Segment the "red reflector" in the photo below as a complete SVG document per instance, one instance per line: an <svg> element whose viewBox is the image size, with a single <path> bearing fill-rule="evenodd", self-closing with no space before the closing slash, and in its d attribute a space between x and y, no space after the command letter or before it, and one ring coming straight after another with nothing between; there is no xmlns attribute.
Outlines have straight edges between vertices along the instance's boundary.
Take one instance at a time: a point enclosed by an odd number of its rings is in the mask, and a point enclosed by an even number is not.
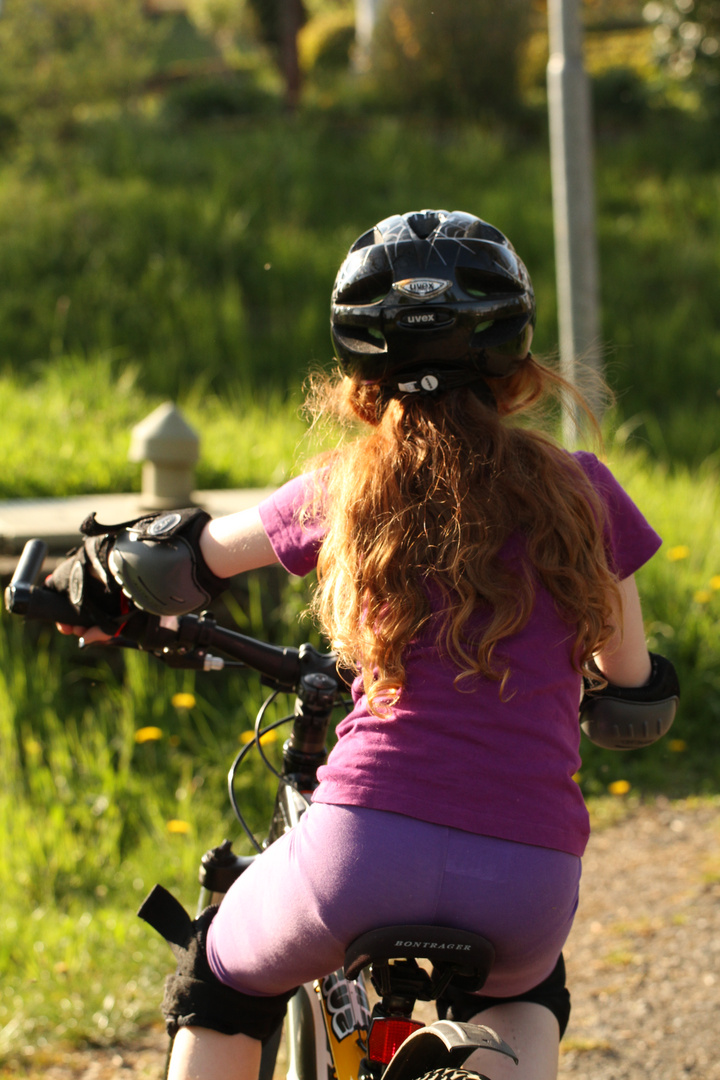
<svg viewBox="0 0 720 1080"><path fill-rule="evenodd" d="M370 1060L384 1064L388 1064L404 1040L415 1031L425 1026L424 1024L410 1019L395 1018L375 1018L370 1029L368 1044L368 1056Z"/></svg>

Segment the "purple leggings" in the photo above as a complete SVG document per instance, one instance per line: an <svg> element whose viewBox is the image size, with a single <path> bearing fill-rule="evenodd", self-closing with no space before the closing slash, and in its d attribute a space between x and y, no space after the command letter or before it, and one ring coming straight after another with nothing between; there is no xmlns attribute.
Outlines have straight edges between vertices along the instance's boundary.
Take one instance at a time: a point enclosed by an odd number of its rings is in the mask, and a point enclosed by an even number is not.
<svg viewBox="0 0 720 1080"><path fill-rule="evenodd" d="M495 944L496 961L482 993L503 998L527 991L551 974L570 929L577 905L581 859L570 854L465 832L391 813L350 806L312 804L297 827L266 850L231 888L209 930L208 956L212 970L221 981L249 994L272 995L329 973L342 965L346 946L361 933L380 926L404 923L443 924L480 933Z"/></svg>

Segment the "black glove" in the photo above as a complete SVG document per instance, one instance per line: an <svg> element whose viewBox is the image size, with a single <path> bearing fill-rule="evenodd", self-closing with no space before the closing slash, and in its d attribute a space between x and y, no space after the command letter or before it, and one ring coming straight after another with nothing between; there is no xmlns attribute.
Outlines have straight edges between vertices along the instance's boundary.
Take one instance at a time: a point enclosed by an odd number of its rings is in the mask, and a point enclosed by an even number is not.
<svg viewBox="0 0 720 1080"><path fill-rule="evenodd" d="M122 589L109 571L107 559L114 537L109 534L87 538L65 558L45 580L45 587L66 596L77 614L77 625L90 626L98 625L105 633L115 635L136 609L123 594Z"/></svg>

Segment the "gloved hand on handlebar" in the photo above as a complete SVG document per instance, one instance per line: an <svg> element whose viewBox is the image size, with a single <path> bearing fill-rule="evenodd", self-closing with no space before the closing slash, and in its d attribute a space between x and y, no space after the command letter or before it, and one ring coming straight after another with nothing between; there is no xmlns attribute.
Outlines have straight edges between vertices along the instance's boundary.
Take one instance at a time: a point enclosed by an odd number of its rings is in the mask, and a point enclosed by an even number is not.
<svg viewBox="0 0 720 1080"><path fill-rule="evenodd" d="M81 622L95 625L108 634L116 634L138 610L160 616L185 614L207 604L226 588L227 582L209 569L200 549L200 536L211 516L198 507L155 514L110 526L99 523L93 513L80 527L86 539L56 569L46 582L46 586L67 595Z"/></svg>
<svg viewBox="0 0 720 1080"><path fill-rule="evenodd" d="M45 587L66 596L77 615L77 623L82 627L98 627L106 634L112 636L118 633L137 609L123 593L122 589L109 570L106 557L115 537L105 534L100 536L88 537L64 559L45 580Z"/></svg>

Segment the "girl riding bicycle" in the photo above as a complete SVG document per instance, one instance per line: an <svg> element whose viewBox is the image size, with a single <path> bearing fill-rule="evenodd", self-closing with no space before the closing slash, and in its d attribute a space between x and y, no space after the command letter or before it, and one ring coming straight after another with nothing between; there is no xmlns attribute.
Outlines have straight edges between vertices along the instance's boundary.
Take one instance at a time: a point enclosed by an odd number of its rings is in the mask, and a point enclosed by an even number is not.
<svg viewBox="0 0 720 1080"><path fill-rule="evenodd" d="M277 1028L294 987L339 968L348 944L367 929L396 923L443 924L483 934L495 944L496 961L481 995L450 993L440 1004L452 1018L490 1025L515 1048L521 1066L474 1055L467 1067L521 1080L551 1080L557 1075L558 1045L570 1012L561 952L575 913L589 818L574 776L579 765L578 707L584 675L601 693L606 682L652 701L667 692L667 672L646 647L634 573L660 546L659 538L605 466L589 453L569 454L521 417L577 393L531 354L535 298L527 271L503 233L468 213L425 211L389 217L357 239L339 271L332 297L332 332L339 372L312 381L311 408L360 429L309 472L292 480L255 508L211 521L199 510L167 515L97 541L87 558L117 600L117 580L136 605L161 615L192 609L221 591L227 577L275 562L297 576L318 568L313 610L344 666L355 671L352 712L337 726L338 739L300 826L268 848L231 888L221 907L198 920L193 948L169 983L163 1008L175 1039L169 1076L257 1079L261 1044ZM49 584L73 593L70 563ZM163 560L170 548L177 554L170 570Z"/></svg>

